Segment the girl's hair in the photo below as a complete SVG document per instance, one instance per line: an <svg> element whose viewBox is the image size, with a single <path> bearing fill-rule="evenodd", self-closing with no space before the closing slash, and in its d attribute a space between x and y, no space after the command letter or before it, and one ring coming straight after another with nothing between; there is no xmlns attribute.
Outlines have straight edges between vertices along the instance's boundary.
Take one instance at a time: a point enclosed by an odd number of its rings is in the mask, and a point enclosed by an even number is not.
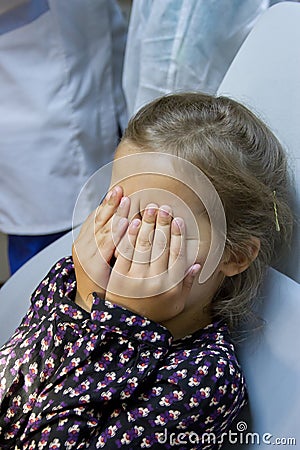
<svg viewBox="0 0 300 450"><path fill-rule="evenodd" d="M293 219L289 204L289 178L285 153L280 143L268 128L251 112L247 108L227 97L216 97L200 93L181 93L168 95L158 99L143 107L130 121L123 137L141 150L163 152L179 156L189 161L199 168L212 182L223 204L227 222L227 234L225 251L233 258L239 259L241 255L251 258L249 254L249 245L251 237L259 238L261 245L258 256L252 263L247 270L232 277L226 277L212 303L212 314L214 318L224 318L232 328L251 315L253 300L256 296L267 265L274 263L275 252L290 241Z"/></svg>

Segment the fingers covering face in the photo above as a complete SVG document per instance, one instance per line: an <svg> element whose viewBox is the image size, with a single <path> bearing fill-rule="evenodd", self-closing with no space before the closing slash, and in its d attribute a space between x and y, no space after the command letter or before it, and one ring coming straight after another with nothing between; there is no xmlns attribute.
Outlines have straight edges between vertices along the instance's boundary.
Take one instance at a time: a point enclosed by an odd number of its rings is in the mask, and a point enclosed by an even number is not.
<svg viewBox="0 0 300 450"><path fill-rule="evenodd" d="M100 230L111 218L119 206L120 202L122 198L123 191L120 186L115 186L112 190L108 192L107 196L97 209L94 217L95 231L96 232Z"/></svg>
<svg viewBox="0 0 300 450"><path fill-rule="evenodd" d="M157 211L158 208L156 204L149 204L144 211L142 220L140 228L136 240L132 264L134 269L136 264L145 264L149 265L151 262L151 258L153 239L156 225L156 221Z"/></svg>
<svg viewBox="0 0 300 450"><path fill-rule="evenodd" d="M124 234L128 226L128 219L127 219L130 207L130 199L127 197L122 197L121 200L115 196L110 203L108 202L102 206L102 215L107 220L103 226L97 231L96 216L95 219L95 237L98 249L102 257L105 261L109 262L116 248ZM120 204L112 217L113 210L116 206L116 204Z"/></svg>
<svg viewBox="0 0 300 450"><path fill-rule="evenodd" d="M169 258L169 253L171 236L171 232L172 210L168 205L164 205L160 207L157 215L156 226L153 241L152 251L151 255L152 269L151 271L154 276L161 274L168 270Z"/></svg>
<svg viewBox="0 0 300 450"><path fill-rule="evenodd" d="M118 256L114 268L117 271L122 274L130 273L138 278L147 277L154 277L171 272L173 282L178 283L183 279L186 269L186 253L185 230L183 219L179 218L175 219L172 218L172 210L169 206L165 205L158 209L156 205L150 203L144 211L142 220L134 219L130 224L126 233L122 239L118 248Z"/></svg>
<svg viewBox="0 0 300 450"><path fill-rule="evenodd" d="M109 262L114 252L115 248L119 243L127 228L128 224L128 215L130 207L130 199L127 197L122 197L123 191L120 186L117 186L109 192L103 202L96 210L91 213L83 225L80 233L73 246L73 250L81 264L85 269L88 275L94 269L90 266L96 257L98 265L102 260L101 266L103 271L105 264L105 269L109 269Z"/></svg>
<svg viewBox="0 0 300 450"><path fill-rule="evenodd" d="M170 255L169 260L168 270L172 279L174 284L181 282L187 269L186 265L187 263L185 231L185 226L184 222L182 218L176 218L172 221L171 230Z"/></svg>

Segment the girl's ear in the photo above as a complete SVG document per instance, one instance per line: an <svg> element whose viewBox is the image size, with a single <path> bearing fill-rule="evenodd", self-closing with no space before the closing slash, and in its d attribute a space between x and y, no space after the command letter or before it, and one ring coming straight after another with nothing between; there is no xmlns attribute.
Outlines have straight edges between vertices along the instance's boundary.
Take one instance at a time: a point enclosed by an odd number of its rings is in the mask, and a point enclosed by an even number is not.
<svg viewBox="0 0 300 450"><path fill-rule="evenodd" d="M220 264L220 270L225 276L230 277L245 271L256 258L258 255L260 248L260 239L252 236L247 247L247 252L239 252L233 255L229 255L229 258L223 260Z"/></svg>

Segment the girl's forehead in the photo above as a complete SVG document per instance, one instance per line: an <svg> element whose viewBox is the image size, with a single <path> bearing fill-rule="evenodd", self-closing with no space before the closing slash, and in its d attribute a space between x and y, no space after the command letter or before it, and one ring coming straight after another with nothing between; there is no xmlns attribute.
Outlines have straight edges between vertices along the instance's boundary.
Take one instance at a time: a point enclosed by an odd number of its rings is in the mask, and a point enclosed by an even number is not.
<svg viewBox="0 0 300 450"><path fill-rule="evenodd" d="M139 199L141 206L145 207L148 203L153 202L157 203L159 206L167 204L173 208L183 208L184 205L193 210L194 214L202 214L205 208L200 198L194 193L192 189L181 181L165 175L157 174L150 174L146 172L139 173L141 174L134 175L122 180L119 184L124 188L124 195Z"/></svg>
<svg viewBox="0 0 300 450"><path fill-rule="evenodd" d="M163 175L157 174L150 174L146 172L132 176L119 183L122 187L124 191L124 195L129 196L131 200L131 204L129 218L131 220L138 215L142 215L147 205L154 203L159 207L166 205L172 208L172 217L182 217L185 222L187 237L198 242L200 234L199 224L204 222L202 220L203 215L206 211L203 204L187 186L185 186L179 181Z"/></svg>
<svg viewBox="0 0 300 450"><path fill-rule="evenodd" d="M146 148L141 150L126 141L119 145L114 162L112 176L112 185L119 185L123 186L125 195L129 196L138 193L141 203L149 201L158 203L159 206L167 202L171 206L177 206L177 198L181 199L186 206L191 208L197 216L207 212L211 221L215 223L220 230L226 229L226 220L223 206L218 194L212 183L201 169L189 161L177 155L156 151L149 152ZM156 189L157 194L156 199L149 199L151 189Z"/></svg>
<svg viewBox="0 0 300 450"><path fill-rule="evenodd" d="M193 164L183 159L167 153L141 151L126 141L120 144L116 152L113 168L112 179L112 185L120 184L124 189L125 195L131 195L138 192L143 200L155 201L150 198L154 190L160 191L156 200L161 204L167 202L176 204L176 197L180 198L201 212L203 212L204 206L199 195L200 191L196 192L195 188L199 183L201 173Z"/></svg>

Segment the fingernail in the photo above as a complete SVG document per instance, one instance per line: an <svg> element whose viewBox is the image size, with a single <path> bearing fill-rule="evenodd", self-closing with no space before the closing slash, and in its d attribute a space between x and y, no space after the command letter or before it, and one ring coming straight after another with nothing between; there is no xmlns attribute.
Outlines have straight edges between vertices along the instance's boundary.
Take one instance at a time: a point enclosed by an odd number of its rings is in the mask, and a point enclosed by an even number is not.
<svg viewBox="0 0 300 450"><path fill-rule="evenodd" d="M160 209L159 212L159 216L165 218L169 216L169 212L163 209Z"/></svg>
<svg viewBox="0 0 300 450"><path fill-rule="evenodd" d="M112 190L112 193L111 198L115 198L117 196L117 192L115 188Z"/></svg>
<svg viewBox="0 0 300 450"><path fill-rule="evenodd" d="M126 197L122 197L122 199L121 199L119 207L121 207L121 208L125 206L127 199Z"/></svg>
<svg viewBox="0 0 300 450"><path fill-rule="evenodd" d="M133 228L138 228L140 225L141 221L139 219L135 219L131 222L130 226Z"/></svg>
<svg viewBox="0 0 300 450"><path fill-rule="evenodd" d="M183 219L179 218L175 218L174 220L177 225L180 229L181 230L185 229L184 228L184 223Z"/></svg>
<svg viewBox="0 0 300 450"><path fill-rule="evenodd" d="M200 264L194 264L191 269L191 273L193 277L194 276L199 272L201 268Z"/></svg>
<svg viewBox="0 0 300 450"><path fill-rule="evenodd" d="M155 215L156 209L153 207L149 207L151 208L147 208L147 210L146 210L148 215L152 216Z"/></svg>
<svg viewBox="0 0 300 450"><path fill-rule="evenodd" d="M112 195L112 190L108 192L106 196L106 201L109 201Z"/></svg>

